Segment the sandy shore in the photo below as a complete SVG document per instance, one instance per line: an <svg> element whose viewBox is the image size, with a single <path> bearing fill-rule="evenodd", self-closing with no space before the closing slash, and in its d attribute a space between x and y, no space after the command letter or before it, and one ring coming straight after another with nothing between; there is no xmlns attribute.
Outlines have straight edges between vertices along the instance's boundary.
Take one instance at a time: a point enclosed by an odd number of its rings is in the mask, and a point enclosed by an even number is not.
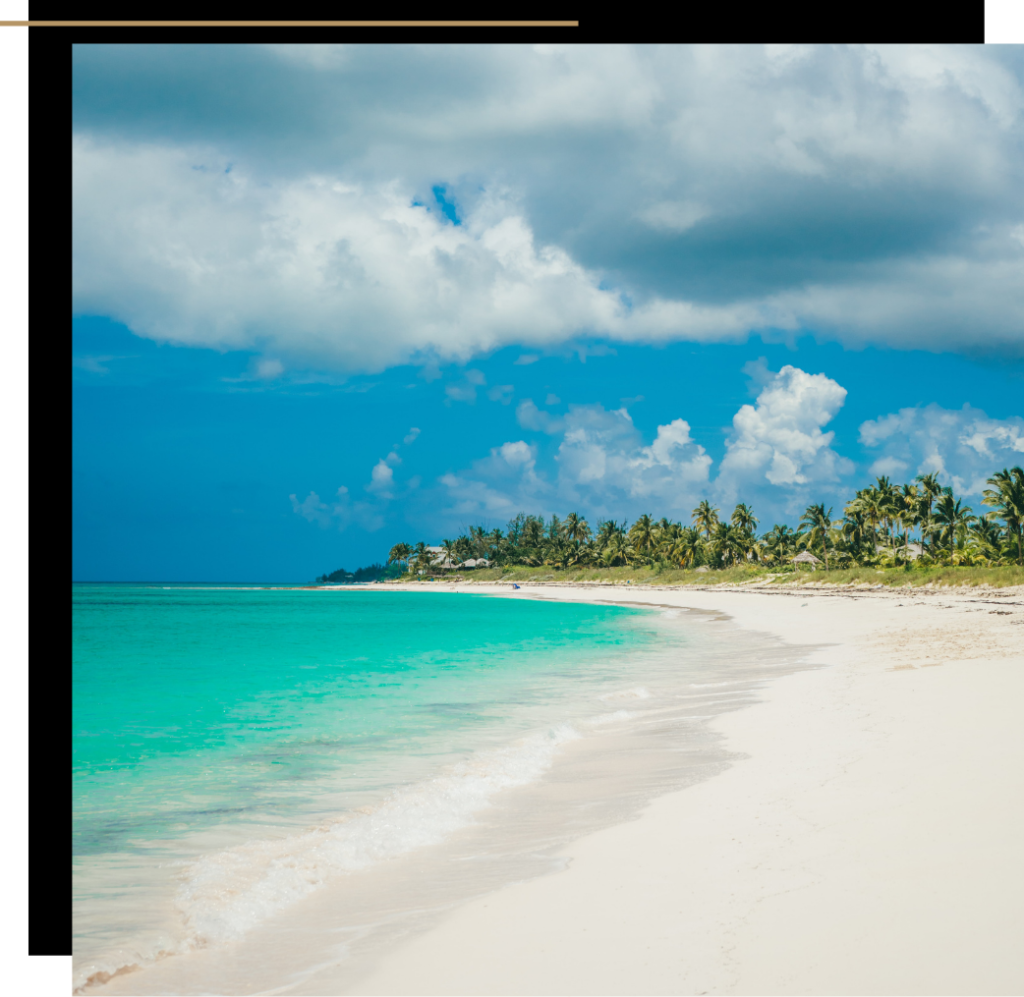
<svg viewBox="0 0 1024 997"><path fill-rule="evenodd" d="M771 679L758 702L710 720L735 760L725 771L656 799L637 818L591 833L562 847L554 872L501 888L439 913L368 959L322 954L344 941L335 892L325 890L294 911L285 911L234 948L212 948L117 977L89 993L380 994L1024 994L1024 607L1024 590L935 591L685 588L461 584L410 586L427 598L455 591L519 599L594 600L718 611L746 630L794 645L814 645L809 660L818 666ZM422 877L422 857L414 852L361 884L378 897ZM360 877L351 877L345 892L359 894Z"/></svg>
<svg viewBox="0 0 1024 997"><path fill-rule="evenodd" d="M1024 984L1024 592L1004 590L977 592L759 592L543 587L490 589L516 598L607 599L724 610L743 626L794 642L826 645L814 657L828 667L787 676L770 685L763 703L716 719L731 748L748 756L719 776L656 800L638 820L597 832L566 848L567 870L506 888L458 909L432 930L404 944L348 992L371 994L1021 994ZM327 974L309 985L331 993Z"/></svg>

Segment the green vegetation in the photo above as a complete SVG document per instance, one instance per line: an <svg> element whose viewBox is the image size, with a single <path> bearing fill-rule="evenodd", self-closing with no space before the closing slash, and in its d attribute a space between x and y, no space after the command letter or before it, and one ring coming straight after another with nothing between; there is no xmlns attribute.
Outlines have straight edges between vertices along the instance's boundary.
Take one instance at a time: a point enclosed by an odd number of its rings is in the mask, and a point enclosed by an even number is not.
<svg viewBox="0 0 1024 997"><path fill-rule="evenodd" d="M787 568L771 570L762 566L740 566L706 572L654 565L645 567L582 568L556 569L546 566L539 567L517 566L500 568L494 567L461 572L439 572L426 576L446 580L476 581L535 582L632 584L653 586L780 585L845 585L858 587L985 586L997 587L1024 586L1024 568L1014 565L991 567L950 566L935 565L892 568L861 567L831 570L827 573ZM413 580L418 576L406 574L402 580Z"/></svg>
<svg viewBox="0 0 1024 997"><path fill-rule="evenodd" d="M366 582L393 579L401 576L404 572L403 567L389 562L388 566L377 563L358 569L351 573L341 568L329 574L320 575L315 581L319 583L343 583Z"/></svg>
<svg viewBox="0 0 1024 997"><path fill-rule="evenodd" d="M920 476L911 484L897 485L882 476L845 504L841 520L821 502L807 508L796 531L780 523L758 536L758 521L749 505L738 504L727 521L705 500L692 512L692 526L643 514L632 524L600 521L595 530L575 512L560 521L521 513L502 530L471 526L468 535L446 540L432 552L425 543L394 545L387 564L408 567L408 577L445 575L481 558L489 566L473 568L473 576L482 580L628 581L652 584L821 582L841 584L965 584L1016 585L1024 582L1024 469L1014 466L990 477L981 502L990 509L979 515L939 483L934 474Z"/></svg>

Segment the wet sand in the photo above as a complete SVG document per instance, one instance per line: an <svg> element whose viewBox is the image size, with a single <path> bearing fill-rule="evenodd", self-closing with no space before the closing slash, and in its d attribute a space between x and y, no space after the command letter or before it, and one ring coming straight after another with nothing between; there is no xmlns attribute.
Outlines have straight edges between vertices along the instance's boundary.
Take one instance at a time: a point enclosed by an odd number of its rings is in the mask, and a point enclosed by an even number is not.
<svg viewBox="0 0 1024 997"><path fill-rule="evenodd" d="M656 800L640 819L598 832L565 848L566 870L502 890L456 911L435 929L398 948L350 992L372 994L885 994L1024 993L1024 850L1020 843L1024 824L1024 595L1020 592L827 592L648 591L630 588L629 600L723 610L744 626L795 642L827 645L814 654L827 667L779 678L763 702L714 721L734 751L748 756L712 778ZM526 598L609 598L608 590L547 589L530 586L514 593Z"/></svg>
<svg viewBox="0 0 1024 997"><path fill-rule="evenodd" d="M235 952L197 952L191 979L182 978L169 961L89 989L89 993L499 994L900 993L1024 993L1024 850L1020 846L1024 809L1024 594L1019 592L755 591L525 585L414 586L426 596L458 591L512 598L601 601L697 609L774 645L812 646L801 669L772 678L753 701L709 721L729 763L710 764L683 788L665 792L613 824L552 846L522 880L457 901L457 893L424 892L424 915L354 962L359 937L339 934L337 901L328 890L302 911L285 912ZM447 844L448 855L409 855L385 872L347 884L349 898L364 890L388 918L388 890L397 898L433 862L465 863L469 836ZM586 769L566 767L562 793ZM495 827L518 812L510 805L492 815ZM324 940L333 931L336 955L324 960ZM534 804L538 813L546 803L539 786Z"/></svg>

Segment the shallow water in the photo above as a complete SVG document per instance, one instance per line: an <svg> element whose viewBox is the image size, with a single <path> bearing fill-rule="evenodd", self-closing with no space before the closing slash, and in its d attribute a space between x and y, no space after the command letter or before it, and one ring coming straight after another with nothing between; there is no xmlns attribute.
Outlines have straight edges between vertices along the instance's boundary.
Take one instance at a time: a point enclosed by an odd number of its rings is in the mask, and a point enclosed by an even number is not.
<svg viewBox="0 0 1024 997"><path fill-rule="evenodd" d="M338 986L338 972L352 980L393 941L470 896L557 867L559 846L591 829L630 818L655 795L711 775L729 762L706 724L709 718L752 701L765 678L800 666L793 650L752 636L713 615L604 605L507 600L435 593L215 590L211 587L76 586L76 764L75 985L110 992L251 992L255 973L259 990L317 992L316 966L332 966L323 993ZM106 975L131 965L151 967L102 985Z"/></svg>

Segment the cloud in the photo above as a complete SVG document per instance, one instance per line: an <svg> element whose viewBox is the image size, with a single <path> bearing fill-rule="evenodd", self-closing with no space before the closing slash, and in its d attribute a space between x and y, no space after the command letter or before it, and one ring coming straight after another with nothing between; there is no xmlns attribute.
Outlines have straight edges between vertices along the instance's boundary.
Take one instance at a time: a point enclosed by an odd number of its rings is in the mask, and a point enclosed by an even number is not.
<svg viewBox="0 0 1024 997"><path fill-rule="evenodd" d="M380 506L369 502L353 501L347 487L341 486L337 491L334 502L329 504L321 500L316 491L311 491L303 501L299 502L295 493L289 496L293 511L312 523L316 523L323 530L335 525L339 531L343 531L353 524L368 532L374 532L384 527L385 519Z"/></svg>
<svg viewBox="0 0 1024 997"><path fill-rule="evenodd" d="M562 435L555 458L558 470L553 479L537 471L537 447L522 440L504 443L463 473L447 475L440 479L451 503L446 513L449 517L477 516L494 521L525 510L546 514L578 507L591 516L618 516L650 510L655 505L660 513L688 514L696 497L707 485L711 459L691 437L688 423L680 418L658 428L652 442L646 445L625 408L610 412L599 405L572 406L564 420L541 422L546 431ZM548 416L530 403L519 407L519 414L527 413L527 419Z"/></svg>
<svg viewBox="0 0 1024 997"><path fill-rule="evenodd" d="M693 439L688 421L679 417L657 427L654 438L647 443L626 409L608 410L600 405L570 405L566 416L556 419L527 399L518 404L517 417L521 427L557 437L556 476L547 479L536 467L536 452L530 449L529 479L509 477L510 460L497 461L498 452L447 482L450 495L475 493L478 506L461 506L460 511L493 512L507 504L555 511L579 508L592 517L628 518L651 510L688 522L693 508L704 497L727 508L738 500L753 503L762 517L788 518L809 503L838 495L854 465L832 448L834 434L823 429L843 405L847 390L824 374L811 374L789 365L774 373L758 362L746 371L760 387L754 405L742 405L735 416L723 459L714 476L712 459L703 446ZM483 489L491 488L500 467L504 488L485 502Z"/></svg>
<svg viewBox="0 0 1024 997"><path fill-rule="evenodd" d="M384 458L380 459L371 471L371 480L365 487L367 491L375 495L381 500L389 501L394 497L393 490L395 484L393 466L402 463L400 458L393 450Z"/></svg>
<svg viewBox="0 0 1024 997"><path fill-rule="evenodd" d="M653 228L679 233L686 231L711 214L708 208L695 202L683 201L681 202L663 202L641 210L638 215L645 223Z"/></svg>
<svg viewBox="0 0 1024 997"><path fill-rule="evenodd" d="M990 419L983 410L966 405L961 410L945 409L934 403L924 407L908 408L864 422L860 427L860 441L864 446L881 452L870 468L871 474L892 476L906 481L920 474L936 473L942 485L951 486L957 494L979 496L986 486L986 479L1004 467L1024 465L1024 418L1015 416L1004 420Z"/></svg>
<svg viewBox="0 0 1024 997"><path fill-rule="evenodd" d="M514 391L514 386L510 384L505 385L497 385L491 388L488 392L489 399L493 401L498 401L504 405L510 404Z"/></svg>
<svg viewBox="0 0 1024 997"><path fill-rule="evenodd" d="M438 479L447 493L449 504L442 514L450 519L473 517L491 521L500 520L513 516L525 508L537 509L539 503L547 510L552 485L536 473L536 448L523 440L506 442L499 447L492 448L488 457L475 462L469 470L460 475L449 473Z"/></svg>
<svg viewBox="0 0 1024 997"><path fill-rule="evenodd" d="M270 358L263 358L256 364L256 377L267 380L278 378L284 371L284 365L278 360Z"/></svg>
<svg viewBox="0 0 1024 997"><path fill-rule="evenodd" d="M847 390L824 374L811 375L788 364L764 383L754 405L744 404L733 418L733 431L728 440L716 484L719 494L728 501L768 484L787 491L794 509L808 494L807 486L837 484L841 476L854 470L853 464L830 447L835 433L821 430L838 412L846 398Z"/></svg>
<svg viewBox="0 0 1024 997"><path fill-rule="evenodd" d="M105 147L80 139L75 142L75 306L78 311L110 314L140 334L161 341L223 349L269 349L296 362L351 370L374 370L410 360L463 359L516 341L558 342L588 329L661 336L672 323L690 324L698 335L740 331L746 320L726 310L656 303L631 315L615 292L599 289L599 280L554 245L539 246L515 206L499 198L481 207L456 228L416 203L393 182L368 188L320 176L269 186L236 170L194 168L213 156L205 150ZM482 374L468 371L465 383L447 387L449 398L473 402Z"/></svg>
<svg viewBox="0 0 1024 997"><path fill-rule="evenodd" d="M365 372L404 362L458 361L514 343L538 352L586 338L633 342L737 340L754 330L778 338L806 331L847 344L1022 355L1024 190L1022 61L1014 50L976 46L329 46L298 52L258 47L96 46L74 50L74 308L119 318L140 335L171 343L264 352L282 364ZM437 186L462 224L453 225L431 193Z"/></svg>
<svg viewBox="0 0 1024 997"><path fill-rule="evenodd" d="M341 532L354 523L370 533L379 529L385 524L384 512L387 506L395 497L396 484L393 468L402 463L400 456L393 450L375 464L371 470L370 480L363 488L371 496L369 500L353 500L348 487L342 485L337 490L334 502L329 504L320 499L317 491L311 491L301 503L295 494L289 495L293 512L325 529L335 524ZM408 483L413 491L419 487L420 480L417 476ZM419 430L409 434L414 440Z"/></svg>
<svg viewBox="0 0 1024 997"><path fill-rule="evenodd" d="M536 362L541 358L536 354L523 354L517 358L514 362L515 365L528 365Z"/></svg>
<svg viewBox="0 0 1024 997"><path fill-rule="evenodd" d="M539 409L531 398L526 398L517 406L516 415L519 425L525 429L539 431L549 434L556 434L562 432L565 427L565 421Z"/></svg>
<svg viewBox="0 0 1024 997"><path fill-rule="evenodd" d="M553 393L548 393L545 399L545 405L555 405L560 404L561 400L558 396Z"/></svg>
<svg viewBox="0 0 1024 997"><path fill-rule="evenodd" d="M417 439L421 432L418 427L411 427L409 433L403 438L403 442L407 445L412 443Z"/></svg>
<svg viewBox="0 0 1024 997"><path fill-rule="evenodd" d="M475 404L477 395L476 386L468 383L453 383L445 386L445 393L447 397L447 402L456 401L465 402L471 404Z"/></svg>
<svg viewBox="0 0 1024 997"><path fill-rule="evenodd" d="M323 528L327 528L330 524L333 513L332 509L323 502L315 491L311 491L307 497L300 503L294 493L289 496L294 512L310 522L314 522Z"/></svg>
<svg viewBox="0 0 1024 997"><path fill-rule="evenodd" d="M560 496L572 503L586 501L587 505L605 515L621 514L619 510L635 510L652 503L664 514L689 512L693 500L707 485L712 460L703 447L691 439L689 424L681 418L659 426L652 444L645 445L626 408L609 412L600 406L572 406L565 419L565 432L557 454Z"/></svg>
<svg viewBox="0 0 1024 997"><path fill-rule="evenodd" d="M535 450L522 440L513 442L507 442L492 452L492 457L499 458L510 467L532 469L535 464Z"/></svg>
<svg viewBox="0 0 1024 997"><path fill-rule="evenodd" d="M392 469L382 458L373 468L371 474L371 481L366 487L367 491L373 492L383 499L390 499L394 497L391 491L394 485L394 474Z"/></svg>
<svg viewBox="0 0 1024 997"><path fill-rule="evenodd" d="M111 361L122 359L127 359L132 357L121 355L85 355L72 358L73 367L74 366L87 371L91 373L106 374L110 372L110 368L105 365Z"/></svg>

